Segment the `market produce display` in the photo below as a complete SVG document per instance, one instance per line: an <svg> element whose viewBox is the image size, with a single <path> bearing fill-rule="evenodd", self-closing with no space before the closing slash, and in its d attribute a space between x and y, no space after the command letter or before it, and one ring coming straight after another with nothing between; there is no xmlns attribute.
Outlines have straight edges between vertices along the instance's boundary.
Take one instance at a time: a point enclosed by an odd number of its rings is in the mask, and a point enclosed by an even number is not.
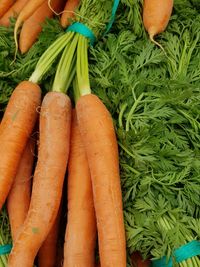
<svg viewBox="0 0 200 267"><path fill-rule="evenodd" d="M199 144L200 120L200 5L198 0L166 0L156 6L154 0L124 0L118 1L108 0L94 1L90 0L46 1L27 1L22 8L9 19L9 26L4 26L1 22L8 12L22 0L18 0L13 4L8 1L0 1L0 82L0 150L1 154L0 169L0 203L1 207L0 220L0 266L48 267L52 266L150 267L200 267L200 148ZM28 43L23 51L22 39L33 25L36 25Z"/></svg>

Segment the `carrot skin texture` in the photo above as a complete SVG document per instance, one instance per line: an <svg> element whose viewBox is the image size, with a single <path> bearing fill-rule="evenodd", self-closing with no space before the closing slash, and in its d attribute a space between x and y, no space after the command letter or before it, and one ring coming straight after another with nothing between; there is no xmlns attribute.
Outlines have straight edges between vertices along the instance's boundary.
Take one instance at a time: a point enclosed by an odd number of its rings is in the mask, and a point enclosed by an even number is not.
<svg viewBox="0 0 200 267"><path fill-rule="evenodd" d="M47 18L52 18L54 14L52 10L49 8L48 1L45 1L28 19L24 22L20 33L19 43L19 47L22 54L28 51L35 42L37 39L39 34L42 30L42 24L45 20ZM63 0L52 0L51 3L52 8L58 12L60 12L63 6Z"/></svg>
<svg viewBox="0 0 200 267"><path fill-rule="evenodd" d="M144 0L143 13L143 20L144 26L147 31L148 32L150 37L154 37L155 35L160 33L164 31L166 28L169 22L173 7L173 0L164 0L160 1L154 0Z"/></svg>
<svg viewBox="0 0 200 267"><path fill-rule="evenodd" d="M11 227L12 239L15 240L18 232L23 224L27 215L30 203L31 193L31 177L33 166L34 156L35 140L32 138L30 138L24 150L18 169L15 179L7 199L7 208Z"/></svg>
<svg viewBox="0 0 200 267"><path fill-rule="evenodd" d="M55 220L53 226L50 231L47 237L40 248L38 255L38 267L57 267L56 265L57 255L57 245L60 220L61 212L61 208L60 208Z"/></svg>
<svg viewBox="0 0 200 267"><path fill-rule="evenodd" d="M88 160L91 175L95 210L97 221L97 227L99 242L100 262L102 267L126 267L126 248L125 233L123 217L122 196L120 184L118 148L115 132L111 116L107 109L98 97L89 93L88 95L81 96L77 103L76 108L79 127L84 145Z"/></svg>
<svg viewBox="0 0 200 267"><path fill-rule="evenodd" d="M11 96L3 117L0 127L0 149L1 153L0 168L0 209L1 209L8 195L17 172L18 166L20 162L22 154L25 148L27 142L32 132L38 116L37 110L41 102L41 91L39 86L31 82L27 81L23 81L16 87Z"/></svg>
<svg viewBox="0 0 200 267"><path fill-rule="evenodd" d="M67 0L64 10L63 14L62 12L61 21L61 25L64 29L65 28L70 25L70 18L71 20L74 16L74 13L73 13L78 6L79 6L80 0ZM69 11L67 12L64 11Z"/></svg>
<svg viewBox="0 0 200 267"><path fill-rule="evenodd" d="M27 3L30 0L18 0L13 4L15 5L12 5L0 20L0 25L6 26L6 27L10 26L10 17L15 17L20 13L23 8Z"/></svg>
<svg viewBox="0 0 200 267"><path fill-rule="evenodd" d="M45 95L42 103L40 115L39 130L39 144L38 159L33 179L33 183L31 199L29 211L23 226L15 242L8 260L8 267L24 266L28 267L32 267L35 258L42 244L47 237L52 227L58 212L61 200L63 185L69 153L70 128L71 120L71 101L65 94L56 92L50 92Z"/></svg>
<svg viewBox="0 0 200 267"><path fill-rule="evenodd" d="M71 267L75 266L84 267L95 267L95 249L97 234L95 213L94 206L91 180L89 167L86 155L81 138L75 110L74 109L72 119L71 138L68 171L68 212L66 232L65 236L64 255L64 262L63 267Z"/></svg>
<svg viewBox="0 0 200 267"><path fill-rule="evenodd" d="M15 2L15 0L1 0L0 3L0 17L2 17L7 11Z"/></svg>

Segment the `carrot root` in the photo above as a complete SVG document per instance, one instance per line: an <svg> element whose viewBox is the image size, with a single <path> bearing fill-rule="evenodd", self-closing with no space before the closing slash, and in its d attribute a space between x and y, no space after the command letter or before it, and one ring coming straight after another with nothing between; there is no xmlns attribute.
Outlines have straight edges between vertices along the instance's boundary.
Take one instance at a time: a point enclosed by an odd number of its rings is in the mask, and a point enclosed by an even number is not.
<svg viewBox="0 0 200 267"><path fill-rule="evenodd" d="M25 148L27 142L32 132L35 125L36 120L38 116L37 109L40 104L41 98L41 92L39 86L31 82L27 81L23 81L16 87L11 96L3 117L0 127L1 158L0 163L0 209L1 209L5 201L10 190L15 177L17 172L18 166L20 162L22 154Z"/></svg>
<svg viewBox="0 0 200 267"><path fill-rule="evenodd" d="M21 230L18 235L8 260L8 267L24 266L28 267L32 267L36 256L42 244L47 237L55 221L59 208L61 200L64 180L68 158L69 150L71 115L71 100L64 94L56 92L50 92L45 95L42 103L40 115L39 133L39 144L38 159L33 179L33 183L30 207L25 221Z"/></svg>
<svg viewBox="0 0 200 267"><path fill-rule="evenodd" d="M97 226L99 245L100 258L101 266L111 266L126 267L126 251L125 230L123 218L122 195L121 191L119 169L118 146L111 115L97 96L90 94L79 97L76 108L79 126L89 165L91 175L94 201L95 210L97 221Z"/></svg>

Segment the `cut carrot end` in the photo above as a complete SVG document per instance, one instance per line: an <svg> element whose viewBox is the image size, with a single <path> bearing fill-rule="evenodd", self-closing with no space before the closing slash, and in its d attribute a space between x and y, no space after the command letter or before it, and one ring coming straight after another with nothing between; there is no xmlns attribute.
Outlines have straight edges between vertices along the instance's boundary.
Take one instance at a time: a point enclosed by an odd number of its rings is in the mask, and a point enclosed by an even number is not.
<svg viewBox="0 0 200 267"><path fill-rule="evenodd" d="M154 37L155 35L151 33L149 35L150 40L156 45L162 49L165 54L166 54L166 53L162 45L156 41L155 41Z"/></svg>

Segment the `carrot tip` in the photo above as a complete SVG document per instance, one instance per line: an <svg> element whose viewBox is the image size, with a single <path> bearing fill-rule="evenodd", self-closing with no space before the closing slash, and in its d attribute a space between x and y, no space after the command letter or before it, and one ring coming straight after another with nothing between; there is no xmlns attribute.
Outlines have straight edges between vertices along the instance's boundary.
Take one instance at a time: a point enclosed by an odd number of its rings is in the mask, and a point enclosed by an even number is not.
<svg viewBox="0 0 200 267"><path fill-rule="evenodd" d="M155 35L151 33L149 33L149 37L152 42L163 50L164 53L166 54L166 53L162 45L156 41L155 41L154 37Z"/></svg>
<svg viewBox="0 0 200 267"><path fill-rule="evenodd" d="M14 35L15 49L14 59L13 62L17 59L16 58L18 50L18 46L17 33L20 23L17 19L14 29Z"/></svg>

